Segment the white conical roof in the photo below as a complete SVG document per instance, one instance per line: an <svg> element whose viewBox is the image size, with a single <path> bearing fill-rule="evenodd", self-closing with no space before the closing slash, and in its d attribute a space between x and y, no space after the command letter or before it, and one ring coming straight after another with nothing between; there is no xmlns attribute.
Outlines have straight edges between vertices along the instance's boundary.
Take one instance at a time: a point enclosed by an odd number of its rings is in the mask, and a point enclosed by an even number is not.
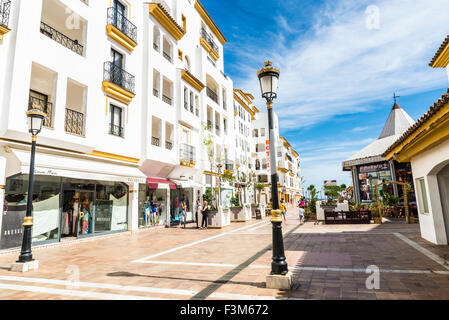
<svg viewBox="0 0 449 320"><path fill-rule="evenodd" d="M409 127L415 123L411 117L396 103L395 103L393 107L382 131L379 137L379 139L404 133Z"/></svg>

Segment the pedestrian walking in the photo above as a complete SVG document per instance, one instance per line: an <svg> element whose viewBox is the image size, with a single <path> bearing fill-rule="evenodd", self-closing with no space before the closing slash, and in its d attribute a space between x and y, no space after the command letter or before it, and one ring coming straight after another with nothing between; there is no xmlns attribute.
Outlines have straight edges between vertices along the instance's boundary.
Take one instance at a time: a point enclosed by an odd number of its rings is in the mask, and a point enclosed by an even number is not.
<svg viewBox="0 0 449 320"><path fill-rule="evenodd" d="M208 207L208 202L206 201L204 201L202 211L201 209L202 215L202 220L201 229L202 231L204 227L207 231L207 229Z"/></svg>
<svg viewBox="0 0 449 320"><path fill-rule="evenodd" d="M300 207L303 208L305 208L305 203L304 199L301 199L300 203Z"/></svg>
<svg viewBox="0 0 449 320"><path fill-rule="evenodd" d="M198 198L195 205L195 217L197 229L199 229L199 220L198 222L199 210L200 212L202 208L201 205L200 199Z"/></svg>
<svg viewBox="0 0 449 320"><path fill-rule="evenodd" d="M282 217L283 215L284 222L286 222L286 207L283 199L282 198L280 205L279 203L279 208L281 211Z"/></svg>
<svg viewBox="0 0 449 320"><path fill-rule="evenodd" d="M299 214L300 224L303 224L304 222L304 217L305 209L302 207L300 207L299 210Z"/></svg>

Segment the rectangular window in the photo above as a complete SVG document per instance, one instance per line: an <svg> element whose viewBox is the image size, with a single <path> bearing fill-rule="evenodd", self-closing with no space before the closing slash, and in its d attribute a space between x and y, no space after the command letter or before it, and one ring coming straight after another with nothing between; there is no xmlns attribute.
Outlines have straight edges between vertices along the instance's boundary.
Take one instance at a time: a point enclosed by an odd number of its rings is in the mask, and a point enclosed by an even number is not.
<svg viewBox="0 0 449 320"><path fill-rule="evenodd" d="M429 213L429 210L428 201L425 183L425 180L423 179L419 179L418 181L420 192L420 197L422 208L421 208L423 212L421 213Z"/></svg>
<svg viewBox="0 0 449 320"><path fill-rule="evenodd" d="M122 109L119 107L112 105L110 107L111 122L110 120L110 134L118 136L123 137L122 113Z"/></svg>
<svg viewBox="0 0 449 320"><path fill-rule="evenodd" d="M194 113L194 93L192 92L190 92L190 112L193 113Z"/></svg>
<svg viewBox="0 0 449 320"><path fill-rule="evenodd" d="M187 111L188 109L188 101L189 97L188 92L188 90L185 86L184 91L184 107Z"/></svg>

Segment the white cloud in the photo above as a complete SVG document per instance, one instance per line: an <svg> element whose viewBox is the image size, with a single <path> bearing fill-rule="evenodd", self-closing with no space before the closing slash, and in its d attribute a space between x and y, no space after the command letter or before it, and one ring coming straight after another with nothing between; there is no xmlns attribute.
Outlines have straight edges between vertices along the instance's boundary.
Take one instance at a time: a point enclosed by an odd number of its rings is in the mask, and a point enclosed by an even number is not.
<svg viewBox="0 0 449 320"><path fill-rule="evenodd" d="M387 99L395 92L399 92L403 95L415 94L448 86L445 71L431 69L428 64L448 32L447 24L449 20L448 0L397 0L357 1L349 0L329 1L315 16L315 22L306 34L296 35L292 40L292 34L284 18L279 18L279 33L271 36L269 46L262 48L251 48L251 44L242 48L233 48L242 58L239 67L243 76L239 79L234 79L236 86L243 88L248 92L258 93L260 89L256 76L256 72L267 58L271 59L275 66L281 67L281 75L278 99L275 105L283 132L316 125L337 115L347 115L372 110L372 102ZM359 150L351 147L350 150L334 148L333 155L322 155L318 149L301 155L313 162L304 164L303 174L309 183L321 184L323 180L341 177L347 180L347 173L341 172L341 161L345 160L346 154ZM366 27L366 8L370 5L378 6L380 15L380 29L370 29ZM365 129L355 124L354 132ZM257 93L258 105L264 104Z"/></svg>

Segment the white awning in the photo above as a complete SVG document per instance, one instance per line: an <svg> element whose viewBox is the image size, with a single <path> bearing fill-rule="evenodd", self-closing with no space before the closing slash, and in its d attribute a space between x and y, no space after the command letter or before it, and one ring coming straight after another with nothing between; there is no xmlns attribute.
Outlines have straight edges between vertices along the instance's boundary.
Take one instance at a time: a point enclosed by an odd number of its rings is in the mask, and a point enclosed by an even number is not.
<svg viewBox="0 0 449 320"><path fill-rule="evenodd" d="M105 162L87 159L73 158L63 156L36 152L35 159L35 175L45 175L66 177L78 179L126 182L133 183L146 183L146 176L136 167ZM20 163L21 174L29 174L30 156L30 152L16 149L11 149L13 153Z"/></svg>
<svg viewBox="0 0 449 320"><path fill-rule="evenodd" d="M202 185L190 180L186 181L178 180L171 180L174 182L179 186L184 189L191 188L200 188L204 187Z"/></svg>

